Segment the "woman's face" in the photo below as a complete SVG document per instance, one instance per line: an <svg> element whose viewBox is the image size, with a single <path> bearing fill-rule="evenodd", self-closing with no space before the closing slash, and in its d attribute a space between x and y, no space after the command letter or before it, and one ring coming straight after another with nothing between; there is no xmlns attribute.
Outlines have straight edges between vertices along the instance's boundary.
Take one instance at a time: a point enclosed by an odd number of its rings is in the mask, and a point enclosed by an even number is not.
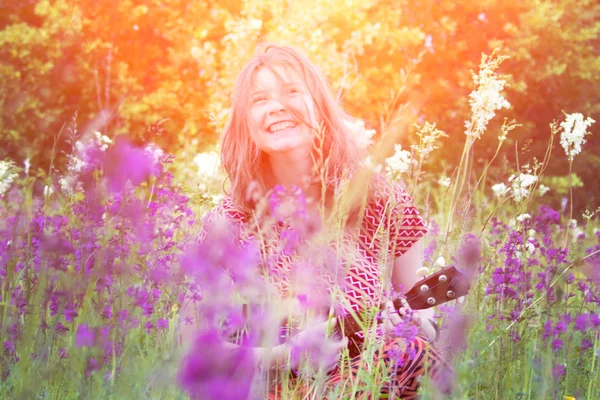
<svg viewBox="0 0 600 400"><path fill-rule="evenodd" d="M250 102L248 123L252 140L261 150L270 155L300 150L309 153L312 147L315 128L318 126L315 114L315 104L303 78L292 68L286 68L282 66L275 66L271 68L261 68L256 72L250 92Z"/></svg>

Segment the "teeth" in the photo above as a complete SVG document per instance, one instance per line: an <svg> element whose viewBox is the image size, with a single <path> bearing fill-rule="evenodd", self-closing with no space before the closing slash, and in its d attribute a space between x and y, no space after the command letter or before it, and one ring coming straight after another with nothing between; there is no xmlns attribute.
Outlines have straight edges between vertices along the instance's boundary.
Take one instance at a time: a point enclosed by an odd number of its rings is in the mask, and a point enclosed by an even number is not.
<svg viewBox="0 0 600 400"><path fill-rule="evenodd" d="M273 133L284 129L296 127L294 126L298 125L294 123L289 121L285 121L287 122L283 122L271 125L269 129L271 133Z"/></svg>

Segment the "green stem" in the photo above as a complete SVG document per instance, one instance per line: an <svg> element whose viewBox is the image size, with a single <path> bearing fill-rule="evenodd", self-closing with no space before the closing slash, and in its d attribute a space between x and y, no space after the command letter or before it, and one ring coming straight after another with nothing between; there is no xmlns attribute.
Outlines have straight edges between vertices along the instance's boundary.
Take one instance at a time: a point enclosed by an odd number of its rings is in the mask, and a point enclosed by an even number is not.
<svg viewBox="0 0 600 400"><path fill-rule="evenodd" d="M593 351L593 356L592 360L590 378L588 386L587 397L588 399L592 399L592 392L593 384L596 380L592 379L594 375L595 365L597 355L598 351L598 339L600 335L596 332Z"/></svg>
<svg viewBox="0 0 600 400"><path fill-rule="evenodd" d="M564 248L566 248L567 247L570 228L570 226L573 214L573 202L572 179L572 169L573 159L569 160L569 170L568 174L569 178L569 204L570 208L569 219L566 226L565 235Z"/></svg>

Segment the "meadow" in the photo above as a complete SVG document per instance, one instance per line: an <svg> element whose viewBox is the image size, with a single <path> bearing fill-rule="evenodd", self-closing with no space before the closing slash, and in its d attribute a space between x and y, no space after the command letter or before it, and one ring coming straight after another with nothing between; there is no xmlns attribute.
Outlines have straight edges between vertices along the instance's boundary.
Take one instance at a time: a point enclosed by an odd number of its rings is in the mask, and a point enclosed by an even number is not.
<svg viewBox="0 0 600 400"><path fill-rule="evenodd" d="M255 363L246 345L227 350L220 339L242 331L248 332L246 344L269 346L279 333L276 321L307 298L299 296L280 302L269 301L268 291L257 277L257 266L273 262L261 252L261 241L240 244L244 233L218 219L204 218L222 198L223 173L218 168L218 149L196 155L193 163L165 153L156 145L137 146L124 136L111 139L100 132L80 131L75 118L56 134L72 144L66 169L35 170L4 159L0 167L0 333L3 349L0 355L0 398L10 399L111 399L134 398L161 399L240 399L264 397L270 374ZM422 379L422 398L491 399L600 399L600 319L598 307L600 291L600 209L574 214L571 173L561 180L542 185L545 169L555 158L566 158L570 166L586 155L585 140L594 121L579 114L558 115L545 134L548 151L542 160L512 165L506 181L491 181L486 172L497 161L493 156L481 170L473 168L474 144L481 136L498 136L496 155L510 135L518 133L519 122L505 120L498 132L487 127L497 111L511 104L501 93L506 82L497 73L503 58L484 55L473 82L475 88L468 99L472 117L466 124L461 163L445 175L427 173L422 166L446 135L431 122L418 126L413 146L403 149L398 145L390 156L390 141L373 139L375 132L358 123L350 127L369 153L364 168L406 183L430 229L425 241L424 265L435 271L448 264L472 268L471 292L464 298L436 307L436 317L442 333L437 345L454 368L443 384L453 386L452 395L443 396L436 389L441 383ZM283 398L359 398L361 392L378 393L387 383L385 365L371 365L371 370L332 387L324 387L323 361L330 357L327 340L295 343L298 380L284 379ZM323 249L328 241L317 232L305 229L303 194L274 191L263 204L276 216L279 211L299 220L294 236L285 245L295 252L303 235L311 235L311 251ZM324 269L336 268L335 259L317 260L305 273L314 278ZM320 293L315 280L305 276L299 293ZM545 199L566 187L561 208L552 208ZM397 333L408 341L416 332L403 326ZM305 301L301 308L308 319L316 305ZM239 303L250 305L250 320L239 313Z"/></svg>

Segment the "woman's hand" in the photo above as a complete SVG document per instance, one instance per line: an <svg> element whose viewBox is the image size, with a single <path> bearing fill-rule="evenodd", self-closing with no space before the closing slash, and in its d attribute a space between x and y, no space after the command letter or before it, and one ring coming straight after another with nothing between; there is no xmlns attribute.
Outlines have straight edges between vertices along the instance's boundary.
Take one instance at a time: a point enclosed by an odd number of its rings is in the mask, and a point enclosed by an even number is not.
<svg viewBox="0 0 600 400"><path fill-rule="evenodd" d="M388 335L393 335L396 327L398 325L410 318L414 324L420 328L421 333L425 335L430 341L434 342L438 337L438 329L433 320L431 320L425 317L418 311L412 310L403 298L403 306L397 311L392 301L386 301L384 310L382 312L382 317L383 321L382 325L384 332Z"/></svg>
<svg viewBox="0 0 600 400"><path fill-rule="evenodd" d="M321 370L328 372L334 369L337 365L341 357L341 353L348 345L348 338L339 339L333 336L327 336L327 332L336 325L336 317L330 320L316 324L301 331L288 340L284 345L288 351L291 369L298 369L307 366L314 372Z"/></svg>

